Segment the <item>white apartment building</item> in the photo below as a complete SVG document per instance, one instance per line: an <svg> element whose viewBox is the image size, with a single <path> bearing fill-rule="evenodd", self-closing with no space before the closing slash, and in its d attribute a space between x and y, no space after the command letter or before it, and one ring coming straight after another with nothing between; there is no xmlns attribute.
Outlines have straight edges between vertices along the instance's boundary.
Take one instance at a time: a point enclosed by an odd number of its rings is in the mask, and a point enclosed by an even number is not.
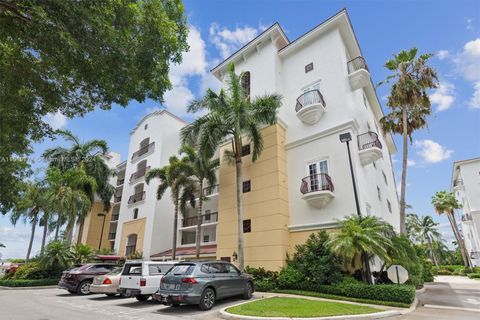
<svg viewBox="0 0 480 320"><path fill-rule="evenodd" d="M470 257L473 266L480 266L480 158L476 158L454 162L451 187L458 201L462 205L461 228L466 247Z"/></svg>

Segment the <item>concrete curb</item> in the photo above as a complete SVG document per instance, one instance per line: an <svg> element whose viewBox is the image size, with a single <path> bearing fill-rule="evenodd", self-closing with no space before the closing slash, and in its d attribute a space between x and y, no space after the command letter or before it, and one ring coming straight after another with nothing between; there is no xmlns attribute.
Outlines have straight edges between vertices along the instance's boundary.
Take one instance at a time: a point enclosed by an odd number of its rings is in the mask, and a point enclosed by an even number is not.
<svg viewBox="0 0 480 320"><path fill-rule="evenodd" d="M351 319L355 320L372 319L377 319L397 316L402 315L409 313L413 311L417 308L418 304L418 300L416 298L410 307L410 308L402 310L403 309L396 309L384 311L368 314L350 315L330 316L325 317L303 318L274 317L261 317L238 315L227 312L226 309L237 306L252 302L253 301L247 301L243 302L223 308L219 312L221 318L231 320L229 319L242 320L259 320L263 319L274 320L299 320L303 319L316 320L346 320ZM349 303L346 301L327 299L322 298L320 299L313 299L319 301L327 301L343 303ZM254 301L262 300L271 297L263 297ZM294 296L300 298L308 298L303 296ZM369 305L369 306L384 307L386 306ZM365 305L367 304L353 303L351 304Z"/></svg>
<svg viewBox="0 0 480 320"><path fill-rule="evenodd" d="M422 289L416 290L416 294L421 294L425 292L426 290L425 284Z"/></svg>
<svg viewBox="0 0 480 320"><path fill-rule="evenodd" d="M56 285L53 285L49 286L39 286L21 287L12 287L0 286L0 290L22 290L43 289L47 289L58 288L58 286Z"/></svg>

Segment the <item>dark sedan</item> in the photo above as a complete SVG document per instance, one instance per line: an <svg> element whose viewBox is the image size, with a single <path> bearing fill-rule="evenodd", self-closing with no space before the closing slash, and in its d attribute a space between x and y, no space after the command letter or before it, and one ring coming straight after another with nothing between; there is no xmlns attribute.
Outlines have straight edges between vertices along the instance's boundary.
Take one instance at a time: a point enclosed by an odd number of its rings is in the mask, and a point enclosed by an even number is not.
<svg viewBox="0 0 480 320"><path fill-rule="evenodd" d="M234 296L241 296L245 299L250 299L254 291L254 284L252 279L249 275L239 271L234 265L223 261L204 261L200 262L184 262L177 264L165 274L161 281L160 290L152 297L164 304L174 306L182 304L197 304L201 310L210 310L214 305L216 300Z"/></svg>
<svg viewBox="0 0 480 320"><path fill-rule="evenodd" d="M73 294L78 294L85 295L90 293L90 285L92 284L94 277L99 275L103 275L112 271L116 266L115 264L99 263L90 263L63 272L62 276L58 285L59 288L64 289Z"/></svg>

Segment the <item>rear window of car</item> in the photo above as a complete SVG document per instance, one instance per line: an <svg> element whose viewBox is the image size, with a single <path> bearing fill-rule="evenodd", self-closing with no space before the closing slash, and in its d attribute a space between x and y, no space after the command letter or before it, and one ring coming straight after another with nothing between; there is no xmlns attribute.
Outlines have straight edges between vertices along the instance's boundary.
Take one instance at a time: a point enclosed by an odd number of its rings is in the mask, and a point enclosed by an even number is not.
<svg viewBox="0 0 480 320"><path fill-rule="evenodd" d="M167 274L172 275L188 275L192 274L195 267L195 265L193 264L180 264L174 266L169 270Z"/></svg>
<svg viewBox="0 0 480 320"><path fill-rule="evenodd" d="M170 270L173 265L174 264L151 264L153 265L149 265L149 275L161 275L165 274Z"/></svg>
<svg viewBox="0 0 480 320"><path fill-rule="evenodd" d="M112 271L107 274L110 275L117 275L121 274L122 270L122 268L120 267L115 267Z"/></svg>
<svg viewBox="0 0 480 320"><path fill-rule="evenodd" d="M142 265L140 264L125 264L122 274L123 275L141 275L142 273Z"/></svg>

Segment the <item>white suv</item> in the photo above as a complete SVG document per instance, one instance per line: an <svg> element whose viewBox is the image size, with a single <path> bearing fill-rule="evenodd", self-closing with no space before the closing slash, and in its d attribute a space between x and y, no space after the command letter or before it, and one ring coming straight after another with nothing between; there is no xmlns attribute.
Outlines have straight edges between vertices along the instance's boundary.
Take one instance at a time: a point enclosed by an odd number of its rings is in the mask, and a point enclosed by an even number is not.
<svg viewBox="0 0 480 320"><path fill-rule="evenodd" d="M157 291L160 285L160 281L164 274L175 264L180 261L168 261L164 262L156 261L145 261L133 260L131 261L126 261L121 274L118 292L123 295L133 296L139 301L146 301L151 295Z"/></svg>

